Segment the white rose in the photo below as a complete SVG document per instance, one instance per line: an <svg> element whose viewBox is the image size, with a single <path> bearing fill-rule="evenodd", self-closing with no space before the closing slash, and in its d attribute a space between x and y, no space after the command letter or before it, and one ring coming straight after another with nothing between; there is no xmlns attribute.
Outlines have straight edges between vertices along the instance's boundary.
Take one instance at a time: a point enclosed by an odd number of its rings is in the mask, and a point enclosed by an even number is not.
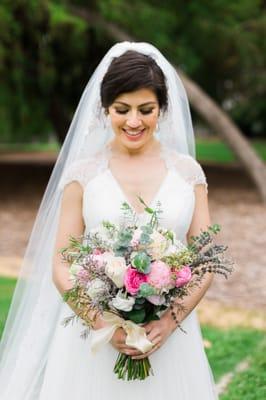
<svg viewBox="0 0 266 400"><path fill-rule="evenodd" d="M100 225L95 228L92 228L89 233L94 236L95 235L96 235L103 241L109 243L107 244L112 244L114 240L114 238L110 236L110 233L104 226Z"/></svg>
<svg viewBox="0 0 266 400"><path fill-rule="evenodd" d="M98 278L95 278L95 279L89 282L87 286L87 293L89 297L93 300L98 298L102 296L105 292L106 290L106 286L105 282Z"/></svg>
<svg viewBox="0 0 266 400"><path fill-rule="evenodd" d="M78 264L73 262L70 267L69 270L71 278L72 279L76 279L76 276L82 268L82 266Z"/></svg>
<svg viewBox="0 0 266 400"><path fill-rule="evenodd" d="M137 246L139 243L142 232L143 231L139 228L138 228L134 231L132 239L130 244L133 246Z"/></svg>
<svg viewBox="0 0 266 400"><path fill-rule="evenodd" d="M115 298L113 299L112 300L112 304L116 309L124 311L131 311L135 302L135 299L132 297L125 298L122 293L118 292Z"/></svg>
<svg viewBox="0 0 266 400"><path fill-rule="evenodd" d="M122 288L124 285L124 278L127 268L125 261L123 257L116 257L111 255L107 255L105 259L106 261L105 272L108 277L113 281L118 288Z"/></svg>
<svg viewBox="0 0 266 400"><path fill-rule="evenodd" d="M162 258L163 255L169 244L168 240L161 234L159 232L155 231L151 234L152 243L148 245L148 251L151 256L154 260L158 260L158 259Z"/></svg>

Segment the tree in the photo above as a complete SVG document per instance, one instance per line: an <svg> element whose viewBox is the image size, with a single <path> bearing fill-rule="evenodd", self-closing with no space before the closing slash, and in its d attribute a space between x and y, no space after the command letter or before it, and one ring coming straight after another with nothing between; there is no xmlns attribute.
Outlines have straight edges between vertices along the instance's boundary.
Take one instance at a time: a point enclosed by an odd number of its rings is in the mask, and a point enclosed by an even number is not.
<svg viewBox="0 0 266 400"><path fill-rule="evenodd" d="M210 98L197 84L190 79L177 67L177 71L181 77L189 97L190 102L197 112L218 132L229 145L237 156L256 185L261 195L262 199L266 202L266 188L265 184L266 180L266 167L263 162L255 152L241 132L234 123L218 105L215 101ZM120 29L114 24L106 22L101 16L96 13L91 13L79 8L71 7L72 12L82 17L91 23L95 23L99 26L101 24L116 41L126 40L131 41L135 41L135 38Z"/></svg>

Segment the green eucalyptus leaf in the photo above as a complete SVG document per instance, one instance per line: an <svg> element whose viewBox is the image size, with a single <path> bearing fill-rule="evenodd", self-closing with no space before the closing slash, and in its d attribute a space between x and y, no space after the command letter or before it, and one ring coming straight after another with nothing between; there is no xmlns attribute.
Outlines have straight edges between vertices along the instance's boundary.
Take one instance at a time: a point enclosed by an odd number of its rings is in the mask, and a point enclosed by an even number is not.
<svg viewBox="0 0 266 400"><path fill-rule="evenodd" d="M146 253L142 251L143 252L139 251L134 257L132 261L133 266L140 272L147 274L150 270L151 259Z"/></svg>

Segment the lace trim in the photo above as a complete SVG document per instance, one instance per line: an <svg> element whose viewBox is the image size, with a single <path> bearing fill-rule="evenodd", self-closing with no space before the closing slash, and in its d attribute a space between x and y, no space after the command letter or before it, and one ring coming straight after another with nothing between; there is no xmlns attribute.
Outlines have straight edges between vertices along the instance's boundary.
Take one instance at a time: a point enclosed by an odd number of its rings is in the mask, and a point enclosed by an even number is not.
<svg viewBox="0 0 266 400"><path fill-rule="evenodd" d="M92 157L76 161L71 164L65 171L59 183L59 189L62 190L68 184L76 180L82 187L84 189L88 182L107 168L108 164L108 159L104 150L103 152L99 154Z"/></svg>
<svg viewBox="0 0 266 400"><path fill-rule="evenodd" d="M103 151L92 157L74 162L67 168L63 175L59 184L59 188L62 190L68 183L75 181L79 182L83 189L84 189L88 182L96 176L108 168L108 163L112 153L110 148L107 144L103 150ZM168 169L175 169L183 179L188 183L193 186L201 184L205 185L206 189L208 188L205 174L200 164L192 157L188 155L181 154L162 145L161 157L165 162Z"/></svg>
<svg viewBox="0 0 266 400"><path fill-rule="evenodd" d="M206 190L208 190L208 186L205 174L200 164L192 157L188 155L181 154L175 151L165 147L162 147L162 157L166 164L167 168L176 170L182 177L186 182L193 186L197 185L202 184L206 187Z"/></svg>

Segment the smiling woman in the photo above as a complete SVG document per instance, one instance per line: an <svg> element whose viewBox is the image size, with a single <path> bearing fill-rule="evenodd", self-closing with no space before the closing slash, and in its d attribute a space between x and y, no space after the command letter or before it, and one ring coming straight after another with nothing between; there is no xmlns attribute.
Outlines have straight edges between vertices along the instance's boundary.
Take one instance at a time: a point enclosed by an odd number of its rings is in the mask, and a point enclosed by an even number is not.
<svg viewBox="0 0 266 400"><path fill-rule="evenodd" d="M83 341L79 338L84 322L96 330L106 326L100 310L81 301L78 308L69 302L64 304L61 296L73 286L67 265L62 258L60 250L68 246L70 236L79 237L92 231L105 220L118 225L121 220L121 205L127 200L136 215L136 224L141 228L150 217L138 200L138 194L150 205L156 207L158 202L162 211L161 226L165 229L172 229L179 240L185 242L210 224L205 176L200 166L194 159L194 139L187 97L181 82L174 69L157 49L148 44L123 42L116 45L105 56L85 89L49 183L26 255L24 269L3 337L0 374L1 400L68 400L85 398L117 400L150 397L154 400L172 399L185 400L205 399L212 400L216 399L213 381L204 350L196 313L194 309L210 285L211 275L184 301L184 310L178 314L178 307L168 310L157 320L147 322L143 327L146 336L153 345L148 354L128 345L126 332L121 327L116 329L108 344L94 357L89 351L91 340ZM135 358L144 358L150 353L155 376L143 381L120 382L109 369L117 355L117 351ZM69 315L70 306L80 319L67 331L61 323ZM188 334L179 331L173 334L177 319ZM124 290L123 297L128 298L128 292ZM128 259L126 267L132 268ZM106 124L107 116L111 124Z"/></svg>

